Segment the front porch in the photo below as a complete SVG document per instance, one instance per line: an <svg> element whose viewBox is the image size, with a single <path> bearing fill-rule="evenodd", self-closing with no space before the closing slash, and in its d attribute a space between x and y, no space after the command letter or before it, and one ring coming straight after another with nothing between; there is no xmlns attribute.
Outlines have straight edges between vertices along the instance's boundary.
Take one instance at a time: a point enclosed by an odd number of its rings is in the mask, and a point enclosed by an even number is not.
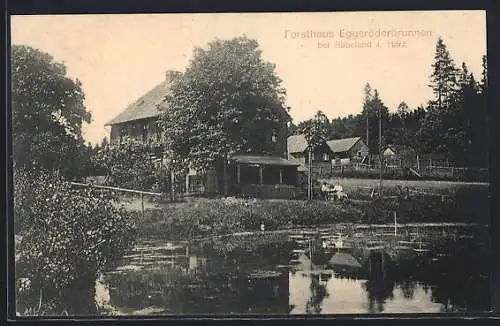
<svg viewBox="0 0 500 326"><path fill-rule="evenodd" d="M246 197L271 198L294 198L299 195L299 190L297 186L297 169L300 164L283 158L270 156L246 155L235 155L230 158L228 169L230 189L230 193L237 196Z"/></svg>
<svg viewBox="0 0 500 326"><path fill-rule="evenodd" d="M292 161L279 157L259 155L234 155L229 158L225 170L222 163L216 167L207 170L201 175L192 169L187 174L184 181L185 183L184 190L185 195L208 195L215 196L222 195L248 197L269 198L296 198L300 193L297 170L300 165L299 162Z"/></svg>

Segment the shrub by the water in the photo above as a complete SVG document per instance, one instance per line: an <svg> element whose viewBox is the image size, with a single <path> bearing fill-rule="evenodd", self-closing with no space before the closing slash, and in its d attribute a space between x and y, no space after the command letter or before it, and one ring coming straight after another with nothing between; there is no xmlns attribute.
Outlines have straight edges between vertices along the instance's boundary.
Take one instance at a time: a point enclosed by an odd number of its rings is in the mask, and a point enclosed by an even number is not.
<svg viewBox="0 0 500 326"><path fill-rule="evenodd" d="M108 174L107 184L112 186L149 191L161 191L162 186L158 181L166 178L161 174L162 170L155 166L149 154L154 150L155 146L146 146L143 143L132 138L125 138L119 143L108 145L102 148L95 154L91 158L92 163L95 168Z"/></svg>
<svg viewBox="0 0 500 326"><path fill-rule="evenodd" d="M115 198L113 194L94 191L90 188L76 190L55 175L47 173L35 173L27 171L16 171L14 175L14 221L16 232L16 279L29 280L21 284L30 284L22 288L18 287L17 304L17 311L21 314L33 312L34 306L36 311L42 311L46 314L58 314L62 311L66 311L70 314L83 314L95 312L94 295L96 279L100 273L114 265L133 244L135 225L123 208L118 208L114 202Z"/></svg>
<svg viewBox="0 0 500 326"><path fill-rule="evenodd" d="M338 222L360 222L365 214L359 205L348 203L337 203L322 201L269 200L223 199L221 200L201 200L189 204L173 205L162 210L146 210L145 219L139 223L138 234L141 238L157 237L173 240L183 240L200 237L207 236L260 230L262 223L266 231L302 226L313 226Z"/></svg>
<svg viewBox="0 0 500 326"><path fill-rule="evenodd" d="M396 211L398 223L421 222L473 222L487 224L489 220L487 187L465 187L459 191L440 191L443 195L412 194L407 197L401 195L401 189L397 187L385 187L383 193L386 198L370 197L368 191L365 197L369 200L353 200L349 202L338 202L326 201L237 199L233 198L205 200L201 199L186 203L170 205L162 209L147 210L143 220L138 214L138 235L142 238L160 238L170 240L183 240L249 231L259 231L262 224L267 231L299 227L314 227L320 225L339 223L392 223Z"/></svg>

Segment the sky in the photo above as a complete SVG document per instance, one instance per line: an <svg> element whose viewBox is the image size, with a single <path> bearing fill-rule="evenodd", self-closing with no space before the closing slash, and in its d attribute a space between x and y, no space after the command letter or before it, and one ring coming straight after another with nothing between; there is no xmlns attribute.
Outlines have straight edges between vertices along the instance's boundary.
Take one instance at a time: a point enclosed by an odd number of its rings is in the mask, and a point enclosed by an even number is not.
<svg viewBox="0 0 500 326"><path fill-rule="evenodd" d="M24 15L11 17L11 44L28 45L53 55L55 61L64 63L71 78L80 80L86 96L85 105L92 114L92 122L82 128L87 141L96 143L109 136L109 128L104 125L137 99L163 80L167 70L185 71L195 47L205 48L214 38L227 39L245 35L258 41L262 52L263 59L276 64L276 71L287 93L287 105L291 107L291 115L295 123L312 117L320 109L331 119L361 112L364 85L368 83L379 91L380 97L390 111L394 111L400 102L404 101L412 108L423 105L434 96L428 84L437 38L442 37L458 67L463 61L478 80L481 73L481 57L486 54L486 16L484 11L416 11L412 12L244 13L59 15Z"/></svg>

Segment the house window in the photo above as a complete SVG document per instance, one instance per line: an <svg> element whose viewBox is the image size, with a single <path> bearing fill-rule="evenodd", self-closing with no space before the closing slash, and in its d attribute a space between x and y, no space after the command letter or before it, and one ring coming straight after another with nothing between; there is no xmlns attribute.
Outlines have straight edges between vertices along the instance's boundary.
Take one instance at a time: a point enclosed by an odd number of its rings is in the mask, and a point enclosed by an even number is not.
<svg viewBox="0 0 500 326"><path fill-rule="evenodd" d="M243 165L241 166L240 183L243 184L247 184L245 185L254 184L259 184L260 174L258 165Z"/></svg>
<svg viewBox="0 0 500 326"><path fill-rule="evenodd" d="M120 132L119 130L120 136L120 141L124 139L127 135L128 137L128 127L127 125L123 125L121 126L120 127Z"/></svg>
<svg viewBox="0 0 500 326"><path fill-rule="evenodd" d="M358 151L357 154L358 157L361 157L362 154L361 151Z"/></svg>
<svg viewBox="0 0 500 326"><path fill-rule="evenodd" d="M159 121L158 120L155 124L156 134L156 140L159 141L161 140L161 125Z"/></svg>
<svg viewBox="0 0 500 326"><path fill-rule="evenodd" d="M197 175L193 175L195 176L188 176L188 180L189 190L190 193L199 193L203 192L203 181L201 177Z"/></svg>
<svg viewBox="0 0 500 326"><path fill-rule="evenodd" d="M323 156L323 160L325 161L329 161L329 157L328 153L324 153Z"/></svg>
<svg viewBox="0 0 500 326"><path fill-rule="evenodd" d="M276 143L277 141L277 134L275 130L273 130L271 138L272 143Z"/></svg>
<svg viewBox="0 0 500 326"><path fill-rule="evenodd" d="M149 132L148 128L148 126L149 128L148 123L144 123L142 126L142 138L143 142L147 142L148 140L148 130Z"/></svg>
<svg viewBox="0 0 500 326"><path fill-rule="evenodd" d="M140 130L139 129L139 125L137 124L133 124L129 127L131 128L131 132L130 134L132 138L137 139L138 139L139 134Z"/></svg>

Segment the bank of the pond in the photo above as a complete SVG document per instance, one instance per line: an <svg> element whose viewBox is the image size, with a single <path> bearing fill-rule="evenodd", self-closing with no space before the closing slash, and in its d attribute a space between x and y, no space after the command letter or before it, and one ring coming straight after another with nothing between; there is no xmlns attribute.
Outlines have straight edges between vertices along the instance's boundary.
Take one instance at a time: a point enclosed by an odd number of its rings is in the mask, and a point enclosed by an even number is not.
<svg viewBox="0 0 500 326"><path fill-rule="evenodd" d="M399 223L420 222L458 222L488 224L489 220L487 196L476 196L459 200L453 197L428 197L405 199L354 200L347 202L284 200L246 199L227 198L223 199L197 199L146 210L144 217L137 213L138 236L143 239L187 240L200 237L259 230L262 224L266 230L279 230L300 227L310 227L338 223L367 223L372 224L393 222L395 211Z"/></svg>

